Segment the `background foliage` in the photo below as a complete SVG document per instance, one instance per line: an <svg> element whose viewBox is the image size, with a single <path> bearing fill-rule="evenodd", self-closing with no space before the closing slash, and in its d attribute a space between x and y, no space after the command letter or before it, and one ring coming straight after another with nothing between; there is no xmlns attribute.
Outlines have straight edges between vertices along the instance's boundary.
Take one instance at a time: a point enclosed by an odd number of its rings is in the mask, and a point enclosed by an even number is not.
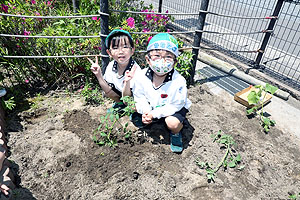
<svg viewBox="0 0 300 200"><path fill-rule="evenodd" d="M30 91L42 92L46 89L53 89L62 86L72 90L81 88L85 85L94 85L93 90L98 85L94 76L89 69L91 64L84 58L34 58L28 59L16 58L6 59L0 57L0 87L4 87L10 91L6 98L10 98L12 94L16 96L27 94ZM6 16L0 16L0 32L6 34L32 36L30 35L53 36L80 36L99 35L100 31L100 17L51 19L10 17ZM1 55L20 56L44 56L67 55L95 55L100 54L101 46L100 38L60 39L34 38L0 37L1 41L0 51ZM130 32L165 32L170 31L165 27L173 19L169 16L164 15L148 14L143 15L114 12L111 10L126 10L148 12L154 12L153 5L145 6L143 1L131 0L111 0L109 3L110 14L109 21L109 29L121 28ZM97 14L100 9L99 1L95 0L83 0L79 1L77 13L74 13L72 1L70 0L3 0L0 6L0 12L3 13L32 16L53 16L88 15ZM147 34L132 34L136 47L136 51L144 51L151 35ZM134 58L142 67L145 67L144 53L135 53ZM180 64L186 66L179 71L186 77L186 69L190 67L182 58L179 58Z"/></svg>

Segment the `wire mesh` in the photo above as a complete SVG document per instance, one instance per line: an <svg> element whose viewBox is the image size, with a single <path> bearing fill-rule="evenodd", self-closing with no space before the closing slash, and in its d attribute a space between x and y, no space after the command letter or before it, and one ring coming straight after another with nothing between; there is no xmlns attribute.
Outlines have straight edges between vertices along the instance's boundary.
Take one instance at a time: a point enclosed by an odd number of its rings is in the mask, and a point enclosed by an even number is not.
<svg viewBox="0 0 300 200"><path fill-rule="evenodd" d="M300 60L299 56L300 48L300 0L285 0L282 8L275 25L274 30L265 51L261 62L264 72L282 81L300 91ZM231 35L206 33L204 32L202 36L202 42L207 44L213 49L217 49L247 64L254 64L257 56L256 50L259 50L265 35L264 33L256 34L237 34ZM209 0L209 4L208 11L224 15L255 17L267 17L272 15L278 0L232 0L228 1L218 0ZM270 19L252 19L230 18L215 15L207 14L204 31L210 31L226 33L245 33L266 30L270 22ZM171 12L199 12L201 4L201 0L162 0L162 12L168 11ZM174 23L178 29L189 30L196 30L198 21L198 16L175 16ZM158 10L158 0L145 0L146 4L153 4ZM252 51L255 53L248 53Z"/></svg>

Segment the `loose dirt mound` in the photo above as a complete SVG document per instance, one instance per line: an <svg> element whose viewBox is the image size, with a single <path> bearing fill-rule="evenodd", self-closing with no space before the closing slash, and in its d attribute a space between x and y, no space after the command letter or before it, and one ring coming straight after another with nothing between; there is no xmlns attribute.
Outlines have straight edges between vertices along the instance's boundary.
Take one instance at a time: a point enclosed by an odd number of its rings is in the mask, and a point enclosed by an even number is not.
<svg viewBox="0 0 300 200"><path fill-rule="evenodd" d="M287 199L290 193L300 192L300 142L291 134L284 134L274 126L268 135L264 133L256 118L248 119L245 114L245 108L234 101L233 97L224 92L221 96L212 95L205 86L201 85L189 89L189 97L193 104L188 115L188 120L184 128L184 150L182 154L170 153L168 133L163 125L156 124L145 130L138 130L130 124L130 128L134 131L131 141L119 142L118 147L114 149L105 146L101 147L95 144L92 139L92 132L99 126L99 117L105 114L108 105L103 105L95 107L85 105L79 97L50 96L43 101L39 108L34 111L26 111L17 115L11 115L8 124L9 144L12 155L8 158L14 162L14 170L18 171L20 181L19 186L14 192L14 199L20 200L31 199L60 200L64 199L101 200L123 199L138 200L157 200L246 199ZM196 158L216 165L224 155L224 151L219 144L212 142L211 134L215 134L219 130L233 136L237 144L235 151L241 154L243 169L232 168L218 171L214 182L208 183L206 176L206 172L195 164Z"/></svg>

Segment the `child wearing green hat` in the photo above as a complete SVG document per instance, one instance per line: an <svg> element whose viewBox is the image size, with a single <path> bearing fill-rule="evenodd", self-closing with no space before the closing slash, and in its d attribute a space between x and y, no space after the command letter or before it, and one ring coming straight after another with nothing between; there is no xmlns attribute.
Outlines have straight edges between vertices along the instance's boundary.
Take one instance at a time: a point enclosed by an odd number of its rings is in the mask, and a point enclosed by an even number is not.
<svg viewBox="0 0 300 200"><path fill-rule="evenodd" d="M91 64L91 70L95 75L105 95L106 96L115 101L113 108L121 110L126 107L120 99L122 96L122 92L124 84L125 73L134 80L134 73L141 70L140 66L131 58L133 54L135 49L133 40L129 32L119 29L115 29L107 36L105 42L106 50L109 55L113 60L109 63L107 67L104 75L102 75L102 70L98 63L98 56L95 57L95 62L88 58ZM128 91L128 93L124 93L125 96L131 96L131 91Z"/></svg>
<svg viewBox="0 0 300 200"><path fill-rule="evenodd" d="M173 36L167 33L159 33L152 38L149 42L147 49L146 61L150 67L146 68L139 72L139 75L136 74L136 79L134 84L130 84L130 78L125 77L125 84L124 89L126 89L126 84L132 85L132 89L137 111L140 115L142 119L142 123L145 125L150 124L157 119L163 119L167 127L170 131L170 144L172 152L182 152L183 148L181 128L183 128L183 122L186 118L186 114L192 102L187 97L187 93L186 80L174 68L177 61L178 53L178 42Z"/></svg>

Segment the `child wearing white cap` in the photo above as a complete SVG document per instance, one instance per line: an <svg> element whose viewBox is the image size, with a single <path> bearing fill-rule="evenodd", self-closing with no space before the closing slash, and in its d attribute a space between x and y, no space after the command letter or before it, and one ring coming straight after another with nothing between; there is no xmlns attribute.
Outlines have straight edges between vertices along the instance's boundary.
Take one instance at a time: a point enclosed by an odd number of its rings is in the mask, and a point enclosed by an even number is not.
<svg viewBox="0 0 300 200"><path fill-rule="evenodd" d="M157 119L163 119L170 131L170 140L171 150L178 153L183 151L182 135L181 130L183 127L183 122L186 118L186 114L192 102L187 97L187 93L186 80L174 68L177 61L178 53L178 42L174 37L167 33L159 33L151 39L147 47L146 61L150 67L142 70L140 75L137 76L132 88L134 99L136 103L136 109L140 116L144 125L150 124ZM125 86L130 83L130 78L125 78Z"/></svg>

